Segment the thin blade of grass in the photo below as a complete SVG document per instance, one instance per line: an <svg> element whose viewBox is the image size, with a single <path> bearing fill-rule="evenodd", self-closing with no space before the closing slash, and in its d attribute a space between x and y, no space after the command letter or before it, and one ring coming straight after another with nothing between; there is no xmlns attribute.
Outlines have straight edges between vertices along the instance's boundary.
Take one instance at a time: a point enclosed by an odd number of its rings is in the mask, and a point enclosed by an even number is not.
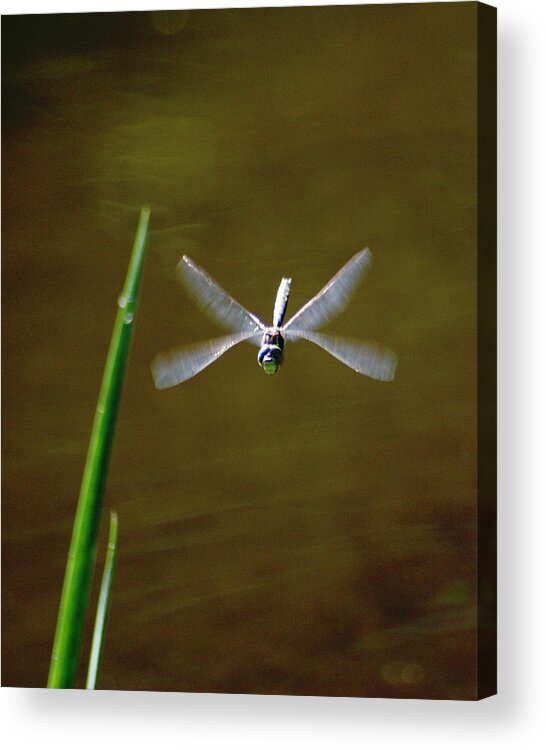
<svg viewBox="0 0 546 750"><path fill-rule="evenodd" d="M95 689L99 672L104 641L106 621L108 612L111 590L117 555L118 525L118 517L116 511L111 511L110 518L109 535L102 578L99 595L88 668L86 689Z"/></svg>
<svg viewBox="0 0 546 750"><path fill-rule="evenodd" d="M150 212L149 207L144 207L141 212L124 287L118 301L118 308L99 395L75 518L67 562L48 679L48 688L74 688L79 663L84 625L88 606L90 585L95 561L96 545L108 468L126 364L131 341L142 271Z"/></svg>

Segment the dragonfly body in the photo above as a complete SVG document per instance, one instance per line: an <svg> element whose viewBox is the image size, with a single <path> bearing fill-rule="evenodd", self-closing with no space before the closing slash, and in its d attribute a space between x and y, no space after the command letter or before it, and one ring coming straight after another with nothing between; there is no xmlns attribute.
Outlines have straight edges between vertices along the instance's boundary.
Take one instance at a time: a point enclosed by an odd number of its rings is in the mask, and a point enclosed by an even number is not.
<svg viewBox="0 0 546 750"><path fill-rule="evenodd" d="M276 298L273 315L273 326L266 329L262 337L261 346L257 357L258 363L263 369L266 374L275 374L284 360L284 351L285 339L282 333L282 325L285 317L290 291L291 279L283 278L279 286Z"/></svg>
<svg viewBox="0 0 546 750"><path fill-rule="evenodd" d="M284 360L285 342L305 339L321 347L353 370L378 380L393 380L396 367L396 356L389 350L372 343L359 342L320 333L316 330L345 308L355 288L371 261L371 252L365 249L356 254L326 285L322 290L285 323L285 318L292 279L283 278L277 292L273 314L273 326L267 326L260 318L243 307L217 284L211 276L185 255L179 263L178 272L181 280L194 300L215 320L232 331L230 335L204 343L171 351L156 358L151 365L156 388L167 388L187 380L209 365L230 348L243 341L259 345L258 363L267 374L275 374Z"/></svg>

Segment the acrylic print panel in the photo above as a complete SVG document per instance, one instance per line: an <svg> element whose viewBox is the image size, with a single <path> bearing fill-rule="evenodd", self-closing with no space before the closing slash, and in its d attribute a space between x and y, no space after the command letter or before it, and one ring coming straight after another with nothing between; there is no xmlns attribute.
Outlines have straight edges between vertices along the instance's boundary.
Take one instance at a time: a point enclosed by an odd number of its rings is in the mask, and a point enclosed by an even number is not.
<svg viewBox="0 0 546 750"><path fill-rule="evenodd" d="M120 516L118 556L98 687L103 689L476 700L495 692L495 290L495 10L477 3L447 3L17 16L3 18L3 685L29 687L46 685L67 551L104 361L140 206L149 202L152 212L143 286L104 502ZM315 321L304 320L310 340L286 341L284 364L271 378L256 363L258 346L241 343L177 387L156 390L149 365L160 352L230 334L225 305L208 318L178 281L176 266L186 254L244 306L269 324L280 278L292 278L286 321L364 247L374 257L349 302L321 333L380 343L399 358L394 380L378 380L352 370L313 342ZM76 686L83 687L92 625L89 611ZM331 305L342 308L343 284L331 293ZM97 546L102 561L107 531L104 518ZM100 567L91 590L91 611L96 604Z"/></svg>

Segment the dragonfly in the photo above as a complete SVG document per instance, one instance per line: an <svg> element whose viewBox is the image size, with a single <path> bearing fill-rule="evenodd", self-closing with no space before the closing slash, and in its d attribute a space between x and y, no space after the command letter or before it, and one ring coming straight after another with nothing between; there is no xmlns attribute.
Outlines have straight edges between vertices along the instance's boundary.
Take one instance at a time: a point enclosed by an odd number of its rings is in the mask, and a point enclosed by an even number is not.
<svg viewBox="0 0 546 750"><path fill-rule="evenodd" d="M235 345L246 341L259 347L257 361L268 376L277 373L284 360L285 342L307 340L320 347L354 371L379 381L393 381L398 360L393 352L374 343L355 341L347 338L320 333L316 330L328 322L345 308L362 277L371 264L372 255L368 247L355 254L312 299L305 304L285 323L285 318L291 286L291 278L281 278L274 305L272 325L268 326L261 318L246 309L229 294L202 268L187 256L183 256L177 267L178 277L192 298L202 310L218 323L230 331L229 335L197 344L171 350L156 357L152 363L152 373L156 388L167 389L188 380L210 365Z"/></svg>

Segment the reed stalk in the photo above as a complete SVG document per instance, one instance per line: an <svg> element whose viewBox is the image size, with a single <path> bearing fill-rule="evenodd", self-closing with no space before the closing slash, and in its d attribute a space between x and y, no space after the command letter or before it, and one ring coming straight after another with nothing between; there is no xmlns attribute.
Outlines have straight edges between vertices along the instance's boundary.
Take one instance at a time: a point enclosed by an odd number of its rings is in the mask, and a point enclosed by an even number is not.
<svg viewBox="0 0 546 750"><path fill-rule="evenodd" d="M79 665L83 633L88 607L91 582L95 562L97 538L99 529L108 470L123 382L135 320L136 309L142 273L150 212L149 207L144 207L141 212L124 287L118 301L118 307L98 400L84 471L68 555L47 685L52 688L74 688Z"/></svg>

